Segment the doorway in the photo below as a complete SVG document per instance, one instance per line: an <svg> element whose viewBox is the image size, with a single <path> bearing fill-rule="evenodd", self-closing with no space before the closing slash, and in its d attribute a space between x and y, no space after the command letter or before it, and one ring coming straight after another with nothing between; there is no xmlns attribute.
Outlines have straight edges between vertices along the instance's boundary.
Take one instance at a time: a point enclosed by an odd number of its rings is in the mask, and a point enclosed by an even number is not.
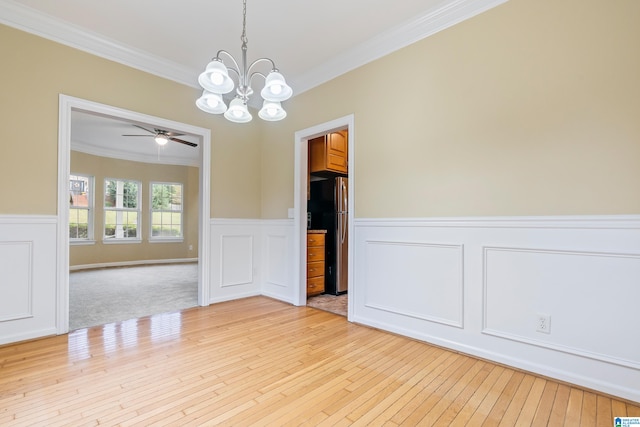
<svg viewBox="0 0 640 427"><path fill-rule="evenodd" d="M198 305L205 306L209 304L209 246L210 237L209 228L210 194L209 190L210 174L210 130L139 113L60 94L59 107L58 164L58 204L57 251L59 255L57 261L57 312L56 327L58 335L69 332L69 202L68 198L71 150L71 118L74 111L88 113L134 123L150 123L158 127L172 130L196 138L200 147L200 153L198 179L198 289Z"/></svg>
<svg viewBox="0 0 640 427"><path fill-rule="evenodd" d="M295 304L301 306L306 305L307 297L306 285L307 281L307 192L309 140L333 132L346 129L348 133L348 159L349 169L348 194L352 195L348 198L347 232L349 236L353 236L354 230L354 206L355 168L354 170L355 142L354 115L349 115L319 125L296 132L295 136L294 205L295 216L294 227L294 257L296 261L294 265L294 276L298 281L294 297ZM349 290L347 294L348 306L347 319L352 318L354 296L358 290L354 287L353 263L354 245L349 243L347 253L348 276L347 281Z"/></svg>

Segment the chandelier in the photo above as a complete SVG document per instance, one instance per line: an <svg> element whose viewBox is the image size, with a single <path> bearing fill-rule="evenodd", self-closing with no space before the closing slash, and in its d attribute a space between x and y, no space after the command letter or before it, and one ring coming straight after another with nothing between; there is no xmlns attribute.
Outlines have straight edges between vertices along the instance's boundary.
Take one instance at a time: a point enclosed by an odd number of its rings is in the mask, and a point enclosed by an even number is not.
<svg viewBox="0 0 640 427"><path fill-rule="evenodd" d="M259 76L265 79L265 84L260 94L263 99L263 104L258 114L261 119L268 121L276 121L284 119L287 114L280 102L289 99L292 95L292 89L286 83L284 77L275 66L274 61L268 58L259 58L247 66L246 7L246 0L243 0L243 29L241 37L242 45L242 62L240 66L233 56L225 50L219 50L216 55L206 67L205 71L199 75L198 81L204 90L201 97L197 99L196 106L207 113L216 114L224 114L225 118L235 123L245 123L253 120L247 106L249 99L253 93L251 86L254 77ZM229 76L229 71L235 72L238 81L235 97L227 107L222 95L231 92L235 86L235 81ZM254 70L255 66L264 62L270 63L270 72L266 75ZM232 62L232 66L227 67L221 57L222 53Z"/></svg>

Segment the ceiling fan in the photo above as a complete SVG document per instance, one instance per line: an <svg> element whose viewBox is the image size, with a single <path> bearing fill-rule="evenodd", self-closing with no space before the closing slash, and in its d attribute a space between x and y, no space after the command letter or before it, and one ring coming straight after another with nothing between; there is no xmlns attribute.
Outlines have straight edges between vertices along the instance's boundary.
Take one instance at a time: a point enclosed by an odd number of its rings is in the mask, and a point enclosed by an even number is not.
<svg viewBox="0 0 640 427"><path fill-rule="evenodd" d="M152 130L147 129L144 127L134 124L132 125L143 130L149 133L149 135L134 135L130 134L124 135L121 136L134 137L154 137L157 144L163 146L169 141L173 141L193 147L197 147L197 144L177 138L175 137L183 135L168 131L156 128Z"/></svg>

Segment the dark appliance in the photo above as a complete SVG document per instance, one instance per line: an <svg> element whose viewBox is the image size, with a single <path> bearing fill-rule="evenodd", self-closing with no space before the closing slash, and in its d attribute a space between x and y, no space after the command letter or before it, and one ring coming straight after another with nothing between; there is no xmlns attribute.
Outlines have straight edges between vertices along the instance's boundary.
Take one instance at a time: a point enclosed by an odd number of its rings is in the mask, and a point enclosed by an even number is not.
<svg viewBox="0 0 640 427"><path fill-rule="evenodd" d="M310 199L308 203L308 210L311 214L311 228L327 230L325 241L325 293L337 295L347 292L348 286L348 177L337 177L313 181L310 182Z"/></svg>

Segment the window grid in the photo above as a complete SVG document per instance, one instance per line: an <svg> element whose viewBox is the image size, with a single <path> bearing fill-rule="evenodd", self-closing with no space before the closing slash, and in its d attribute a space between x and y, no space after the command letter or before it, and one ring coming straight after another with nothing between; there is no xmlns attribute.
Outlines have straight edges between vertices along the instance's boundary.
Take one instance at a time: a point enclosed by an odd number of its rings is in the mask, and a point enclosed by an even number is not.
<svg viewBox="0 0 640 427"><path fill-rule="evenodd" d="M104 240L139 240L140 220L140 191L141 185L138 181L119 179L109 179L105 179L104 208Z"/></svg>
<svg viewBox="0 0 640 427"><path fill-rule="evenodd" d="M93 239L93 177L85 175L75 174L69 175L69 190L70 194L69 201L69 237L71 242L76 241L87 241Z"/></svg>
<svg viewBox="0 0 640 427"><path fill-rule="evenodd" d="M166 183L156 182L151 184L151 189L150 193L151 197L151 211L150 215L151 219L150 236L151 239L181 239L183 235L183 185L180 183Z"/></svg>

